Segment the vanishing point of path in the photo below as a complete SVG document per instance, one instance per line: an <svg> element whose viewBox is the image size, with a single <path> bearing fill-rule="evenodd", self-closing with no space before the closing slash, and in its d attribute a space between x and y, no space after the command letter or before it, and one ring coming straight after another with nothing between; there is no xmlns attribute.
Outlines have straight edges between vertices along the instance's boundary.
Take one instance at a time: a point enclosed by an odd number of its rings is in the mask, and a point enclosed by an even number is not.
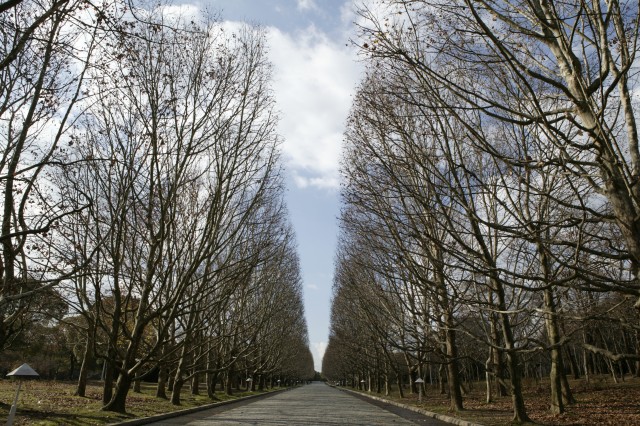
<svg viewBox="0 0 640 426"><path fill-rule="evenodd" d="M446 425L448 424L425 416L418 413L375 401L362 399L345 392L330 387L322 383L315 383L254 401L245 401L158 422L151 424L158 426L167 426L188 425L192 426L219 425L390 425Z"/></svg>

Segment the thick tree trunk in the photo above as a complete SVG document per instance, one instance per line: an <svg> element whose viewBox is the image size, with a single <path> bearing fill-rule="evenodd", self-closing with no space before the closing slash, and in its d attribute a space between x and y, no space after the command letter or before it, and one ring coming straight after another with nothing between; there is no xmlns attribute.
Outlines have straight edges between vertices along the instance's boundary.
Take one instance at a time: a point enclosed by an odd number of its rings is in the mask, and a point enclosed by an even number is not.
<svg viewBox="0 0 640 426"><path fill-rule="evenodd" d="M216 395L215 397L215 392L217 384L218 374L216 373L208 373L206 374L207 386L207 394L210 399L217 399Z"/></svg>
<svg viewBox="0 0 640 426"><path fill-rule="evenodd" d="M526 409L522 392L521 373L517 351L515 344L510 322L502 284L496 279L492 279L493 288L496 293L498 305L500 322L506 355L506 366L509 373L510 381L510 391L512 399L514 414L512 421L519 423L530 422Z"/></svg>
<svg viewBox="0 0 640 426"><path fill-rule="evenodd" d="M505 397L508 393L505 385L504 378L505 377L504 372L505 371L504 360L502 352L498 349L501 345L500 334L498 324L499 321L495 313L490 313L490 330L492 343L493 347L490 349L492 360L493 378L495 382L496 396L499 397Z"/></svg>
<svg viewBox="0 0 640 426"><path fill-rule="evenodd" d="M455 411L461 411L464 409L460 378L458 366L458 356L455 332L453 328L453 319L451 315L447 314L445 321L448 327L445 332L447 356L448 358L448 378L451 402L451 409Z"/></svg>
<svg viewBox="0 0 640 426"><path fill-rule="evenodd" d="M560 414L564 412L564 406L562 392L562 383L561 376L564 375L561 350L562 349L559 345L560 340L559 329L556 314L556 309L553 291L550 287L544 290L545 316L545 324L548 338L548 342L551 348L550 353L551 362L550 377L550 384L551 400L550 411L554 414Z"/></svg>
<svg viewBox="0 0 640 426"><path fill-rule="evenodd" d="M104 360L105 364L103 365L104 371L104 375L103 392L103 396L102 401L105 406L110 402L113 396L113 377L115 368L112 361L106 359Z"/></svg>
<svg viewBox="0 0 640 426"><path fill-rule="evenodd" d="M184 380L176 378L174 382L174 384L171 396L171 402L172 404L177 406L181 405L181 391L184 384Z"/></svg>
<svg viewBox="0 0 640 426"><path fill-rule="evenodd" d="M102 409L104 411L111 411L121 413L125 413L126 402L126 398L128 394L131 384L131 378L125 372L121 372L116 383L115 390L111 399Z"/></svg>
<svg viewBox="0 0 640 426"><path fill-rule="evenodd" d="M173 376L173 386L170 400L173 405L180 405L181 393L184 382L183 376L184 372L184 366L186 362L187 350L187 340L186 338L181 351L180 359L175 372L172 376Z"/></svg>
<svg viewBox="0 0 640 426"><path fill-rule="evenodd" d="M159 367L157 386L155 396L162 399L168 399L166 391L168 372L166 367L163 362Z"/></svg>

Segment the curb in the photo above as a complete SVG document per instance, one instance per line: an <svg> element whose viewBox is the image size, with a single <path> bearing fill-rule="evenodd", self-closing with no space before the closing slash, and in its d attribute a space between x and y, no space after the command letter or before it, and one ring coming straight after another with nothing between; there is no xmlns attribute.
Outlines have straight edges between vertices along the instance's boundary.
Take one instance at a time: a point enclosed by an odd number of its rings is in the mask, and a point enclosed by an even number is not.
<svg viewBox="0 0 640 426"><path fill-rule="evenodd" d="M411 405L400 403L375 396L366 394L343 388L339 387L336 388L344 392L357 394L371 399L386 403L402 408L410 410L441 421L460 426L484 426L480 424L441 414L428 411Z"/></svg>
<svg viewBox="0 0 640 426"><path fill-rule="evenodd" d="M121 422L107 424L106 426L131 426L144 425L150 423L190 414L235 403L247 400L263 397L268 397L283 392L287 391L294 388L286 388L284 389L248 396L235 399L212 403L190 408L155 415L147 417L128 420L125 420Z"/></svg>

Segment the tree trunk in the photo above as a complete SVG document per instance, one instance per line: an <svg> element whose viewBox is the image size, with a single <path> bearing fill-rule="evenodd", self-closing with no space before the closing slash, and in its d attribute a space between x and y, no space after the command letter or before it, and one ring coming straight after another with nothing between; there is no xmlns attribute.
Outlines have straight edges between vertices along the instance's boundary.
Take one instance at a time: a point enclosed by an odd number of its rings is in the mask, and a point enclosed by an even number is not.
<svg viewBox="0 0 640 426"><path fill-rule="evenodd" d="M162 399L168 399L166 391L167 380L168 374L167 367L162 362L159 367L157 386L155 396Z"/></svg>
<svg viewBox="0 0 640 426"><path fill-rule="evenodd" d="M571 373L574 379L577 380L580 378L580 372L576 358L574 350L572 347L565 346L565 352L569 361L569 365L571 370Z"/></svg>
<svg viewBox="0 0 640 426"><path fill-rule="evenodd" d="M384 379L384 384L385 396L389 396L390 394L389 375L387 374L385 374Z"/></svg>
<svg viewBox="0 0 640 426"><path fill-rule="evenodd" d="M184 382L184 380L176 378L174 380L174 384L173 389L171 395L171 402L172 404L177 406L181 405L181 392Z"/></svg>
<svg viewBox="0 0 640 426"><path fill-rule="evenodd" d="M559 331L556 314L555 302L552 288L547 288L544 292L545 314L545 322L548 339L549 344L551 348L550 353L551 360L550 381L551 400L550 411L554 414L560 414L564 412L561 375L564 375L561 350L562 349L559 345L560 340Z"/></svg>
<svg viewBox="0 0 640 426"><path fill-rule="evenodd" d="M104 359L104 370L103 396L102 401L105 406L111 401L113 394L113 383L114 367L113 362L108 359Z"/></svg>
<svg viewBox="0 0 640 426"><path fill-rule="evenodd" d="M440 364L438 368L438 375L439 389L439 393L442 395L446 394L445 379L445 373L444 371L445 369L443 364Z"/></svg>
<svg viewBox="0 0 640 426"><path fill-rule="evenodd" d="M505 370L502 352L498 349L501 345L501 342L498 323L499 321L495 313L490 312L489 316L490 320L490 335L492 345L490 351L492 362L493 377L496 388L496 397L502 397L507 395L507 390L504 381L504 370ZM491 292L491 299L493 302L493 292Z"/></svg>
<svg viewBox="0 0 640 426"><path fill-rule="evenodd" d="M181 391L184 383L183 374L185 369L184 367L186 362L187 352L187 348L189 333L187 333L187 337L183 343L181 354L175 373L173 375L173 386L171 396L171 403L174 405L180 405Z"/></svg>
<svg viewBox="0 0 640 426"><path fill-rule="evenodd" d="M590 377L592 372L592 366L590 363L590 353L585 349L583 349L583 355L584 371L586 383L590 383ZM585 344L589 344L590 340L586 331L584 330L582 331L583 341Z"/></svg>
<svg viewBox="0 0 640 426"><path fill-rule="evenodd" d="M194 395L199 395L200 375L199 373L195 373L193 377L192 376L191 387L191 394Z"/></svg>
<svg viewBox="0 0 640 426"><path fill-rule="evenodd" d="M564 403L567 404L574 404L577 402L576 401L571 390L566 374L561 374L562 390L562 394Z"/></svg>
<svg viewBox="0 0 640 426"><path fill-rule="evenodd" d="M451 402L451 409L455 411L460 411L464 410L461 389L460 377L458 369L458 357L455 332L453 328L453 319L451 314L446 313L445 320L447 328L445 331L446 346L448 361L448 379Z"/></svg>
<svg viewBox="0 0 640 426"><path fill-rule="evenodd" d="M227 370L225 385L225 391L226 395L232 395L233 391L232 392L233 373L234 375L233 369L230 367L228 371Z"/></svg>
<svg viewBox="0 0 640 426"><path fill-rule="evenodd" d="M640 355L640 330L636 330L635 333L635 350L637 355ZM640 377L640 357L635 363L635 377Z"/></svg>
<svg viewBox="0 0 640 426"><path fill-rule="evenodd" d="M519 359L515 345L509 317L507 313L507 306L502 285L497 279L492 278L492 284L498 300L498 308L501 312L499 315L506 355L506 366L508 370L510 378L510 389L514 413L513 422L522 423L531 421L527 414L522 392L521 373L519 363Z"/></svg>
<svg viewBox="0 0 640 426"><path fill-rule="evenodd" d="M115 391L109 403L105 405L102 409L104 411L111 411L121 413L125 413L126 402L126 398L128 394L129 389L131 385L131 379L126 372L121 372L116 383Z"/></svg>
<svg viewBox="0 0 640 426"><path fill-rule="evenodd" d="M169 371L168 373L167 387L167 391L171 392L173 391L174 383L174 377L172 373L171 375Z"/></svg>
<svg viewBox="0 0 640 426"><path fill-rule="evenodd" d="M216 386L217 386L218 373L209 373L209 371L206 375L207 387L207 394L210 399L218 399L215 395Z"/></svg>
<svg viewBox="0 0 640 426"><path fill-rule="evenodd" d="M87 340L85 350L83 356L82 363L80 368L76 391L75 391L74 395L82 397L86 397L86 388L88 375L88 371L89 365L93 360L93 347L94 345L93 332L89 331L87 336Z"/></svg>
<svg viewBox="0 0 640 426"><path fill-rule="evenodd" d="M492 393L491 372L490 372L492 357L491 359L491 356L486 360L485 365L485 370L486 392L486 402L487 404L493 402ZM492 350L491 348L490 351Z"/></svg>
<svg viewBox="0 0 640 426"><path fill-rule="evenodd" d="M76 358L72 350L69 354L69 369L68 380L73 380L73 374L75 369L76 363Z"/></svg>

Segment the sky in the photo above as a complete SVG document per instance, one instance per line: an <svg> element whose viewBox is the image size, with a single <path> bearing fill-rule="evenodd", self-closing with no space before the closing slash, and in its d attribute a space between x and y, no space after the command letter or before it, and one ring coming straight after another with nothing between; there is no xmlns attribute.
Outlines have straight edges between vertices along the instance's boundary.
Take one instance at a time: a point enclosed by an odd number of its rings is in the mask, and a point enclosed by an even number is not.
<svg viewBox="0 0 640 426"><path fill-rule="evenodd" d="M297 239L304 290L304 301L311 348L317 372L321 370L321 361L328 339L334 258L338 235L339 195L339 179L338 174L344 128L355 89L362 75L363 68L350 41L353 36L354 0L199 0L194 6L214 12L221 12L221 20L261 25L266 30L269 48L269 58L274 67L273 90L280 118L278 132L283 139L282 150L286 171L287 203Z"/></svg>

